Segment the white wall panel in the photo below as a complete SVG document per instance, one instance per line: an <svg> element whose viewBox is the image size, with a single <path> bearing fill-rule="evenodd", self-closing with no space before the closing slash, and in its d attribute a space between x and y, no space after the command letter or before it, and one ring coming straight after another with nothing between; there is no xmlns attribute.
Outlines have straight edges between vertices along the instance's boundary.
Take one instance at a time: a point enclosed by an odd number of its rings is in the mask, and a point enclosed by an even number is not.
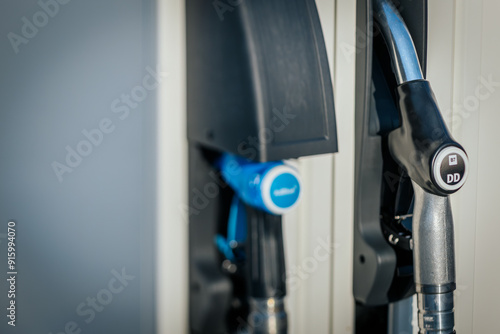
<svg viewBox="0 0 500 334"><path fill-rule="evenodd" d="M332 313L333 333L338 334L354 333L354 301L352 295L352 265L354 193L354 107L355 57L345 52L345 46L355 47L356 2L349 0L336 0L335 32L336 44L335 54L334 81L336 104L336 110L339 144L339 152L334 158L333 232L335 248L333 260L333 308Z"/></svg>
<svg viewBox="0 0 500 334"><path fill-rule="evenodd" d="M477 189L475 271L474 298L474 333L500 333L500 323L498 317L500 313L500 288L499 279L500 275L498 239L500 232L500 226L498 216L500 181L499 175L500 157L499 151L500 101L500 24L498 16L500 12L500 2L493 0L484 0L482 11L481 77L494 83L490 84L491 95L480 102L478 141L478 166ZM487 89L482 92L487 93Z"/></svg>
<svg viewBox="0 0 500 334"><path fill-rule="evenodd" d="M169 72L168 79L163 82L159 89L158 114L158 178L159 182L158 207L158 228L157 281L158 303L157 308L158 334L178 334L187 333L188 287L188 255L187 218L182 208L186 207L187 201L187 155L185 89L185 27L184 0L158 0L159 31L158 35L159 55L159 67Z"/></svg>
<svg viewBox="0 0 500 334"><path fill-rule="evenodd" d="M496 237L500 231L500 227L496 222L496 208L500 199L498 192L500 180L495 177L500 161L497 151L498 133L500 97L500 46L498 13L500 9L500 3L494 0L462 1L449 1L429 2L430 29L429 34L429 77L432 81L436 95L442 107L449 102L450 88L452 88L452 105L448 108L442 108L446 116L452 114L447 119L457 140L463 144L467 151L471 162L468 181L461 191L452 196L452 201L456 232L457 282L456 303L456 313L457 333L500 333L500 324L496 318L500 311L497 300L500 298L498 256L499 252L496 246ZM451 63L453 67L453 72L448 71Z"/></svg>

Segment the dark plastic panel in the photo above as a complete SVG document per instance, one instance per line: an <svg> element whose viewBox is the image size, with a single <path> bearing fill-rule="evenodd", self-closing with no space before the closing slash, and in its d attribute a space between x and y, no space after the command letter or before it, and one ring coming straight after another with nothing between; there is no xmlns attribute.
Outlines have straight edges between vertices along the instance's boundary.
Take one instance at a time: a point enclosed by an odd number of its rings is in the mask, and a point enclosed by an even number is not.
<svg viewBox="0 0 500 334"><path fill-rule="evenodd" d="M233 291L231 280L222 272L221 265L222 261L214 242L214 238L219 230L219 224L227 220L229 208L226 204L231 202L232 192L229 186L225 185L220 177L212 166L209 154L198 146L190 146L189 151L189 206L188 210L189 218L189 318L191 334L221 334L227 332L226 316L229 309ZM207 196L206 189L211 189L209 194L216 193L216 196Z"/></svg>
<svg viewBox="0 0 500 334"><path fill-rule="evenodd" d="M259 161L269 161L318 154L337 152L337 140L332 86L323 36L314 0L263 0L241 1L230 10L217 12L212 1L198 0L187 0L188 140L219 151L226 151Z"/></svg>
<svg viewBox="0 0 500 334"><path fill-rule="evenodd" d="M406 196L411 198L412 193L400 182L405 182L405 175L398 170L388 154L386 133L400 125L399 114L396 109L395 92L395 81L390 68L390 61L384 57L384 47L382 38L372 31L371 0L357 0L357 30L356 85L356 140L355 198L354 255L353 259L354 275L353 289L355 298L358 303L357 313L369 318L370 311L366 309L377 305L383 305L402 298L413 292L411 281L411 271L403 273L400 261L403 257L395 247L389 244L381 226L382 207L387 205L387 201ZM404 19L413 38L422 67L425 74L427 31L427 0L400 0L394 2ZM391 203L392 209L397 211L397 204ZM392 278L397 276L399 280L396 285ZM381 310L373 308L377 315ZM408 208L409 202L402 206Z"/></svg>

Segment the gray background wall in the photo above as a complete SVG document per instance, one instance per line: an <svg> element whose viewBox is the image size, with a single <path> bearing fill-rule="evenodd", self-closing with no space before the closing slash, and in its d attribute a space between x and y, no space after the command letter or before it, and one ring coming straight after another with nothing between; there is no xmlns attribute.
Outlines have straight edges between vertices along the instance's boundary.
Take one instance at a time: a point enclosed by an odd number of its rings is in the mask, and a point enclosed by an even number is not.
<svg viewBox="0 0 500 334"><path fill-rule="evenodd" d="M155 89L148 91L148 96L133 109L127 118L121 119L122 113L114 113L111 106L113 101L140 85L148 74L147 68L156 69L154 11L150 0L101 0L43 1L52 4L49 15L40 14L42 7L34 0L15 1L8 0L0 2L0 310L0 333L62 333L68 322L75 321L83 333L154 333L153 266L154 262L155 168ZM7 265L7 223L11 218L17 222L17 318L15 329L7 325ZM61 182L52 168L54 160L66 165L67 145L76 151L78 143L86 139L82 131L96 129L105 118L113 131L104 136L70 173L63 173ZM112 270L133 276L122 291L109 295L109 283L114 277ZM82 315L77 314L77 306L100 293L101 300L107 303L91 320L88 305L81 308ZM9 39L12 32L22 37L30 36L16 50ZM38 32L25 28L23 36L24 18L37 25ZM113 286L120 287L118 280Z"/></svg>

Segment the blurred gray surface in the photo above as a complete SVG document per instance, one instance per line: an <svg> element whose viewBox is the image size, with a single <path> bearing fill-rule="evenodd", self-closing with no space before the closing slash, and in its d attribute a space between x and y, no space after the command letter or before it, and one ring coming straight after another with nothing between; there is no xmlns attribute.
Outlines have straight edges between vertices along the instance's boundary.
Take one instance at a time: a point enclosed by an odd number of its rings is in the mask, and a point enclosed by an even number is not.
<svg viewBox="0 0 500 334"><path fill-rule="evenodd" d="M112 102L141 84L147 73L146 67L156 68L154 46L153 0L73 0L59 6L59 11L38 28L37 34L15 50L8 36L12 32L22 36L23 16L33 23L33 15L42 10L36 1L4 0L0 6L0 333L64 333L68 322L75 321L82 333L154 333L153 289L155 180L154 90L123 120L111 108ZM52 167L54 161L65 164L67 145L76 150L79 142L86 139L82 131L98 128L100 122L107 118L113 123L114 131L103 135L102 142L69 173L63 174L61 183ZM9 218L17 222L17 262L16 327L7 326L7 242L5 235ZM122 290L109 296L109 283L115 276L113 270L134 276ZM83 315L77 313L77 306L99 295L106 304L101 306L90 321L90 306L82 306ZM121 284L115 280L115 292Z"/></svg>

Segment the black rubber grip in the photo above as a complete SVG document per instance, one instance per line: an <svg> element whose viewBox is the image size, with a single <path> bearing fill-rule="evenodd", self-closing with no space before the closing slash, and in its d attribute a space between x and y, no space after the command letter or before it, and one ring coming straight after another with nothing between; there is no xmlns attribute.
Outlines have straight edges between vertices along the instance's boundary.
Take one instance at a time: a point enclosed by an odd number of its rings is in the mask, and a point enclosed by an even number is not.
<svg viewBox="0 0 500 334"><path fill-rule="evenodd" d="M282 216L270 214L247 205L247 221L246 266L248 281L248 295L255 299L284 298L286 295L286 271L284 249L282 226Z"/></svg>
<svg viewBox="0 0 500 334"><path fill-rule="evenodd" d="M436 195L445 196L457 191L464 184L467 174L468 162L466 154L462 146L453 139L441 115L434 95L428 81L422 80L417 80L404 83L397 87L397 91L399 98L399 107L401 119L401 126L389 134L389 148L394 159L408 174L410 178L425 190Z"/></svg>

